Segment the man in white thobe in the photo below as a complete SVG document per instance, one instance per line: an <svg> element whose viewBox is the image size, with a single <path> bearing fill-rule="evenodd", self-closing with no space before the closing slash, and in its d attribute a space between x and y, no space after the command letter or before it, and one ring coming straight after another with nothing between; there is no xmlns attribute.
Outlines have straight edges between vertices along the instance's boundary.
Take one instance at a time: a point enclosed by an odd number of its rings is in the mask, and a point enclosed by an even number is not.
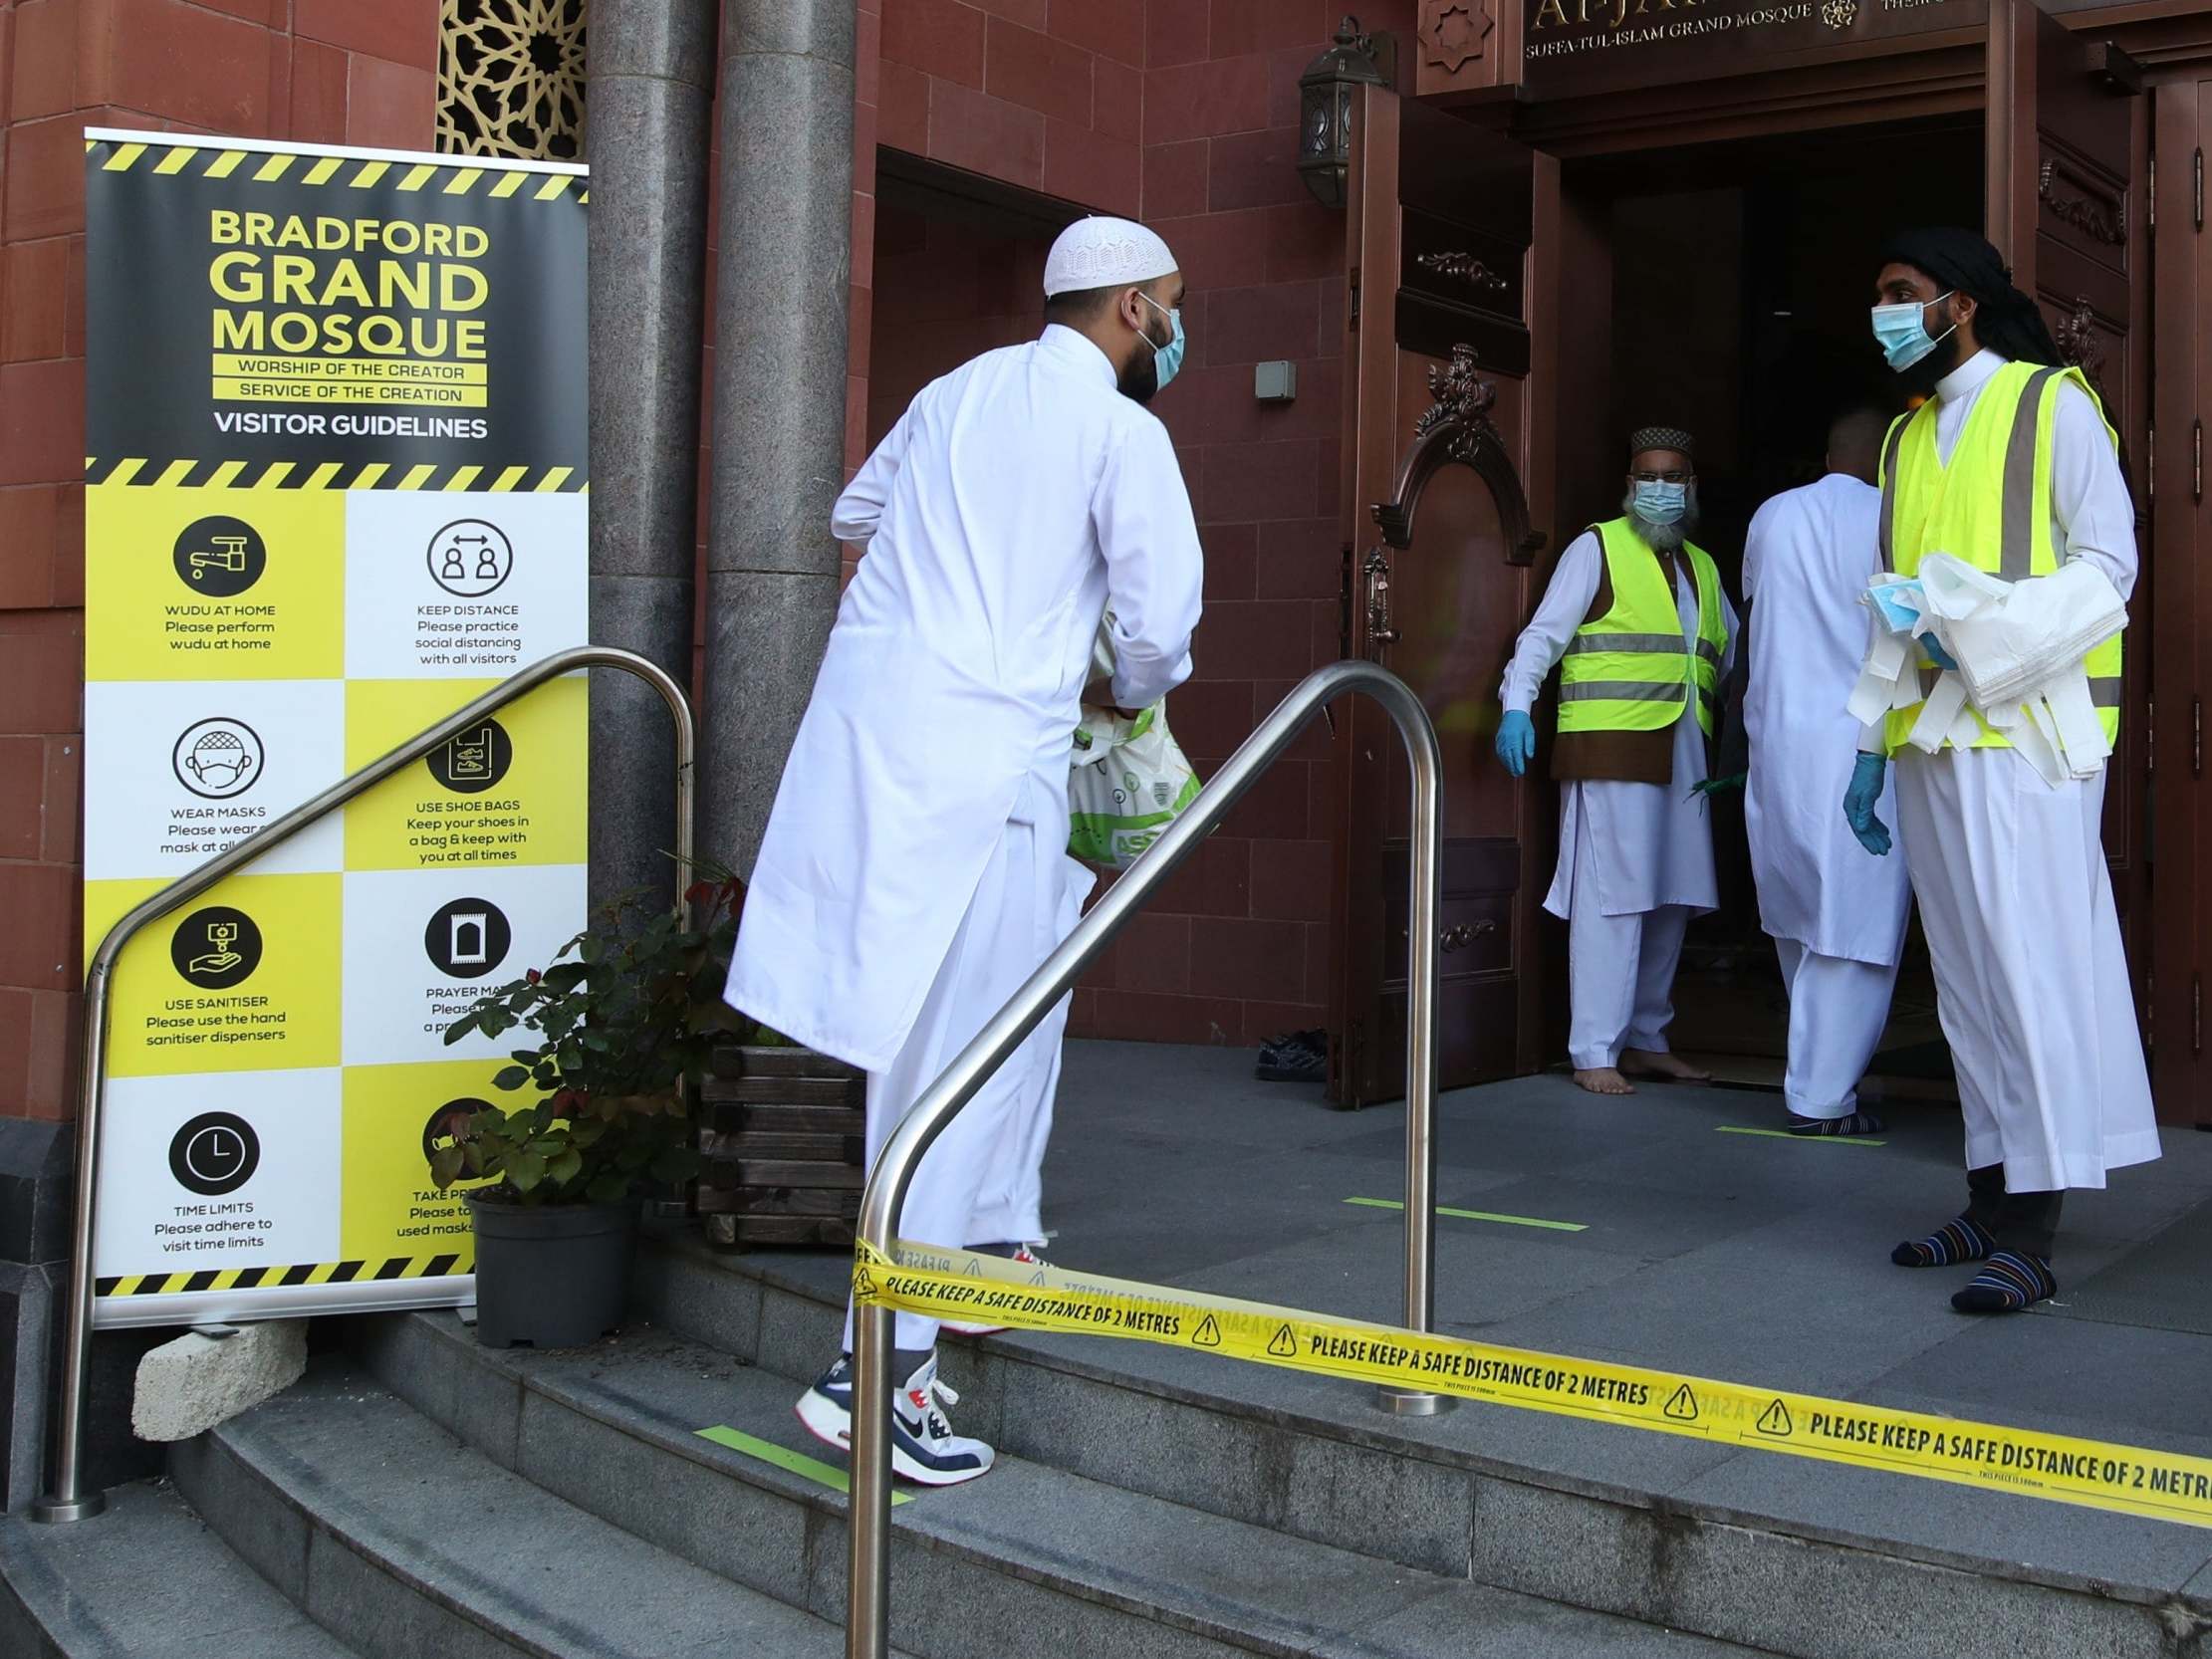
<svg viewBox="0 0 2212 1659"><path fill-rule="evenodd" d="M1719 904L1707 803L1694 789L1708 777L1707 739L1698 721L1694 688L1666 737L1651 747L1659 760L1646 779L1626 777L1613 765L1585 769L1563 754L1554 758L1562 796L1559 860L1545 907L1570 923L1571 1063L1578 1085L1597 1093L1632 1094L1631 1076L1704 1083L1710 1076L1672 1056L1665 1035L1672 1018L1672 987L1687 922ZM1535 738L1530 715L1545 679L1586 627L1614 606L1615 596L1600 532L1595 527L1568 545L1505 672L1500 692L1504 712L1496 747L1503 765L1517 778L1534 757ZM1660 426L1633 434L1623 518L1643 544L1664 559L1685 650L1700 638L1701 602L1686 540L1698 521L1690 435ZM1733 663L1737 617L1715 586L1727 643L1715 672L1724 681Z"/></svg>
<svg viewBox="0 0 2212 1659"><path fill-rule="evenodd" d="M1201 591L1201 554L1187 494L1166 429L1143 405L1181 362L1183 282L1163 241L1132 221L1091 217L1062 233L1045 265L1046 327L1040 340L977 357L922 389L835 506L835 534L863 547L786 769L748 890L727 990L729 1002L788 1036L866 1070L869 1167L898 1119L1073 928L1095 876L1068 855L1070 753L1104 612L1111 607L1115 672L1105 700L1130 711L1153 705L1187 676ZM898 1221L901 1238L948 1247L1014 1246L1040 1236L1035 1177L1066 1015L1065 1000L955 1118L921 1161ZM991 1447L951 1433L936 1372L936 1319L897 1313L892 1466L903 1478L946 1486L988 1471ZM850 1444L851 1317L845 1351L798 1403L801 1420L825 1441Z"/></svg>
<svg viewBox="0 0 2212 1659"><path fill-rule="evenodd" d="M1896 812L1902 848L1928 943L1961 1097L1969 1196L1967 1211L1923 1239L1898 1244L1891 1260L1916 1269L1978 1262L1981 1271L1951 1301L1964 1312L2011 1312L2056 1294L2052 1249L2067 1188L2104 1188L2109 1170L2158 1158L2160 1148L2128 970L2100 838L2104 773L2048 784L2018 748L1946 746L1930 754L1908 744L1895 757ZM1935 396L1933 458L1949 473L1981 396L2013 362L2057 365L2061 357L2035 301L2015 288L1996 250L1969 230L1915 231L1892 242L1877 278L1873 330L1893 368ZM2062 378L2054 388L2047 484L2034 478L2059 563L2089 560L2124 599L2137 575L2134 507L2102 414L2083 387ZM1886 745L1880 726L1868 728L1844 815L1871 849L1886 849L1888 836L1872 808ZM1885 470L1885 500L1898 490L1910 449ZM2007 497L2001 505L2025 518L2038 504Z"/></svg>
<svg viewBox="0 0 2212 1659"><path fill-rule="evenodd" d="M1750 749L1745 805L1749 845L1764 930L1775 940L1790 1005L1785 1095L1793 1133L1878 1133L1882 1122L1857 1107L1856 1089L1886 1025L1907 919L1910 889L1900 861L1870 855L1833 810L1855 764L1861 727L1845 709L1864 651L1868 616L1860 600L1878 564L1879 452L1886 423L1877 412L1861 408L1837 419L1830 432L1825 478L1766 501L1748 527L1742 576L1749 669L1742 710Z"/></svg>

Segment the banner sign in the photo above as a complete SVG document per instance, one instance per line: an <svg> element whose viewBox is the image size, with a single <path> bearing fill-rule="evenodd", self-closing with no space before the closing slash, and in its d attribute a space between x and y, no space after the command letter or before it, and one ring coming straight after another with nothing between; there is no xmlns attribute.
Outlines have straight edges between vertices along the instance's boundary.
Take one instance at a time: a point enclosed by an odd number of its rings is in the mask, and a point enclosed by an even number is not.
<svg viewBox="0 0 2212 1659"><path fill-rule="evenodd" d="M1640 89L1714 77L1806 68L1852 57L1922 46L1926 35L1987 29L1989 0L1525 0L1523 83L1530 97L1546 99Z"/></svg>
<svg viewBox="0 0 2212 1659"><path fill-rule="evenodd" d="M580 166L88 129L85 944L88 955L134 904L534 661L587 640L586 175ZM586 914L586 683L578 676L545 686L135 937L115 975L96 1245L96 1324L111 1326L457 1303L473 1292L467 1208L430 1185L427 1153L491 1098L504 1045L442 1042L443 1029L485 989L549 961Z"/></svg>

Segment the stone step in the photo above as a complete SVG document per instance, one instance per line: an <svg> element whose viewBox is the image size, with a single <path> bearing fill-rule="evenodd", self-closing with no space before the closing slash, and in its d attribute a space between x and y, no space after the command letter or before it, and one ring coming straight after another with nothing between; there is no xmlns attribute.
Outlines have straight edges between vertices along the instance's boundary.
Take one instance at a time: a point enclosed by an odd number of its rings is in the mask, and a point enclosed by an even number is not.
<svg viewBox="0 0 2212 1659"><path fill-rule="evenodd" d="M107 1511L91 1521L61 1526L35 1526L19 1515L0 1518L0 1653L11 1659L202 1659L215 1652L227 1659L355 1659L357 1655L288 1602L219 1538L166 1482L140 1482L112 1490Z"/></svg>
<svg viewBox="0 0 2212 1659"><path fill-rule="evenodd" d="M328 1356L290 1391L170 1451L176 1486L219 1535L288 1600L367 1659L837 1659L843 1635L823 1620L684 1561L535 1486L458 1440L339 1356Z"/></svg>
<svg viewBox="0 0 2212 1659"><path fill-rule="evenodd" d="M997 1659L1056 1651L1086 1655L1338 1657L1351 1659L1719 1659L1752 1651L1411 1568L1186 1508L1010 1457L984 1479L950 1490L916 1490L894 1510L892 1628L899 1644L932 1659ZM842 1480L843 1456L815 1442L792 1416L798 1385L699 1344L647 1327L587 1349L542 1353L485 1350L451 1314L374 1315L355 1322L352 1339L365 1367L431 1417L519 1475L689 1562L837 1622L845 1614L846 1498L820 1475ZM698 1431L719 1426L750 1438L765 1457L703 1438ZM793 1454L817 1467L814 1475L788 1466Z"/></svg>
<svg viewBox="0 0 2212 1659"><path fill-rule="evenodd" d="M2212 1607L2161 1586L2158 1573L2187 1577L2193 1530L2152 1522L2099 1527L2095 1542L2055 1563L2053 1538L2088 1533L2045 1501L1756 1453L1758 1507L1675 1494L1698 1442L1471 1402L1441 1419L1395 1419L1371 1410L1366 1392L1347 1383L1135 1342L1019 1332L978 1341L949 1337L940 1350L944 1376L964 1397L955 1421L1006 1455L1237 1522L1417 1569L1806 1659L1922 1659L1936 1651L2041 1659L2168 1659L2177 1629L2194 1641L2212 1630ZM794 1382L813 1376L840 1342L848 1265L827 1256L715 1251L681 1226L661 1227L640 1242L637 1310L661 1327ZM1996 1541L1972 1549L1945 1542L1947 1531ZM2176 1550L2185 1563L2171 1572L2159 1552Z"/></svg>

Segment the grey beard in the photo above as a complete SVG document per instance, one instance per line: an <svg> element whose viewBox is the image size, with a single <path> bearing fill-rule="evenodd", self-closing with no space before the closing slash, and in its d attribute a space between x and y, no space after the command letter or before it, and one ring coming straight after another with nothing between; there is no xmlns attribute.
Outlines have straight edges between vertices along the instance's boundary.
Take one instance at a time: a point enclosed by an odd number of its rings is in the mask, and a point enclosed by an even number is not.
<svg viewBox="0 0 2212 1659"><path fill-rule="evenodd" d="M1634 507L1634 492L1632 486L1623 496L1621 511L1632 527L1654 551L1664 555L1674 555L1698 528L1700 517L1696 485L1691 484L1686 493L1685 513L1682 519L1671 525L1654 524L1640 515Z"/></svg>

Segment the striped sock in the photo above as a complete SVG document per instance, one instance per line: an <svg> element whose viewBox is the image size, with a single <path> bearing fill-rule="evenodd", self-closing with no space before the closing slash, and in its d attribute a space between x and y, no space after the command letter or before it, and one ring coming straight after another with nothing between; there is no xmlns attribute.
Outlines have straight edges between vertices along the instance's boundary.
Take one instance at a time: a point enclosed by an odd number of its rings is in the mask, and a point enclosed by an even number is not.
<svg viewBox="0 0 2212 1659"><path fill-rule="evenodd" d="M1991 1255L1973 1281L1951 1298L1953 1306L1964 1313L2014 1312L2055 1295L2058 1286L2047 1259L2008 1250L1998 1250Z"/></svg>
<svg viewBox="0 0 2212 1659"><path fill-rule="evenodd" d="M1940 1267L1987 1260L1997 1248L1996 1241L1981 1227L1962 1214L1925 1239L1900 1243L1893 1249L1891 1260L1896 1265L1915 1268Z"/></svg>
<svg viewBox="0 0 2212 1659"><path fill-rule="evenodd" d="M1802 1136L1846 1135L1863 1135L1881 1133L1885 1126L1883 1121L1872 1113L1861 1110L1837 1118L1806 1117L1792 1112L1788 1132Z"/></svg>

